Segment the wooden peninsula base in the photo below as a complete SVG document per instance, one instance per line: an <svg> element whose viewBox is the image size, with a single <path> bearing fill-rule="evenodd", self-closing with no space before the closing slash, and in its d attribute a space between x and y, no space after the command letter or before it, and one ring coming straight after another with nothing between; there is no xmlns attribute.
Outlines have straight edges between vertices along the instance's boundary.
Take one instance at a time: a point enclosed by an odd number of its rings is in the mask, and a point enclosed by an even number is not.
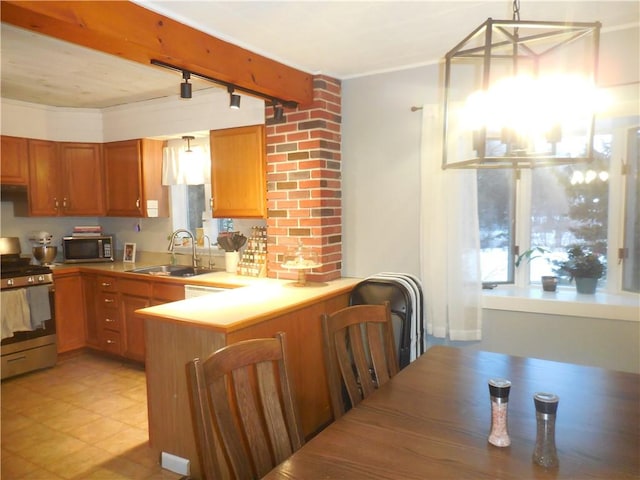
<svg viewBox="0 0 640 480"><path fill-rule="evenodd" d="M323 313L330 313L347 306L350 291L359 280L346 278L323 284L309 284L301 288L284 281L266 280L262 283L225 292L138 310L137 314L145 318L146 368L150 446L157 453L166 452L190 460L191 476L199 478L200 470L190 412L186 370L186 363L196 357L205 358L218 348L244 339L274 336L277 331L284 331L287 336L288 355L304 432L308 438L332 421L323 360L320 318Z"/></svg>

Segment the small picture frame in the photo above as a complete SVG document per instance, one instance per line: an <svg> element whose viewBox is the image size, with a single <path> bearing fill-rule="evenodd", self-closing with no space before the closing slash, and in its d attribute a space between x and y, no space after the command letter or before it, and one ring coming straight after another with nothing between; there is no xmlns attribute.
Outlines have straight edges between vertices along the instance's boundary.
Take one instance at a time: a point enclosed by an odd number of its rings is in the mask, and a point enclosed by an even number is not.
<svg viewBox="0 0 640 480"><path fill-rule="evenodd" d="M136 252L136 244L134 243L125 243L124 245L124 249L123 262L128 262L133 263L135 262Z"/></svg>

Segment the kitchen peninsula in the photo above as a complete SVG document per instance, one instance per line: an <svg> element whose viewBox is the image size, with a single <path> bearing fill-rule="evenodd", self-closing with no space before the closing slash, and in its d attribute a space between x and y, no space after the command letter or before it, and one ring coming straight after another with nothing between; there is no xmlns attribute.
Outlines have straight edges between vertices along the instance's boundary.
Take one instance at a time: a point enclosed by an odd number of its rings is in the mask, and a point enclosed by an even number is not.
<svg viewBox="0 0 640 480"><path fill-rule="evenodd" d="M136 313L145 319L146 368L149 423L149 438L151 447L158 454L165 452L190 460L191 474L197 476L200 471L190 413L186 371L186 362L197 357L204 358L217 349L244 339L273 336L279 330L287 334L287 345L293 380L305 435L311 436L331 421L331 414L323 361L320 318L322 313L328 313L347 306L350 291L359 280L355 278L342 278L324 283L308 283L303 287L295 286L295 282L270 279L254 279L246 286L191 299L140 309ZM213 277L225 274L209 274Z"/></svg>

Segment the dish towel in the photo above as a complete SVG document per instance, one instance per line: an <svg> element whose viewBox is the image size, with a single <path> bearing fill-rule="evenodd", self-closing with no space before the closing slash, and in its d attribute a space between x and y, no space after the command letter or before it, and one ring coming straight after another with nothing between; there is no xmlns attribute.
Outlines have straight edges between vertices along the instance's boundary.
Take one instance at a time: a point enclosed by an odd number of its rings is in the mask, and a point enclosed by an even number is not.
<svg viewBox="0 0 640 480"><path fill-rule="evenodd" d="M30 318L30 311L25 288L20 289L14 289L0 292L0 310L1 338L3 339L12 337L16 331L28 331L32 330Z"/></svg>
<svg viewBox="0 0 640 480"><path fill-rule="evenodd" d="M40 285L38 286L34 286L27 289L27 298L30 311L30 320L32 329L40 328L44 328L44 321L51 319L51 310L49 298L49 285Z"/></svg>

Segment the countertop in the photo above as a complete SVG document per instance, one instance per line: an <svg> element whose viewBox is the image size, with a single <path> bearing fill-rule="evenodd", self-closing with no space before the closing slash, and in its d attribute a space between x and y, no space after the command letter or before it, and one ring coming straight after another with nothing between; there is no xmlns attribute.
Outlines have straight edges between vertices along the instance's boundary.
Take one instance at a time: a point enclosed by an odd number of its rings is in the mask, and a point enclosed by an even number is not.
<svg viewBox="0 0 640 480"><path fill-rule="evenodd" d="M322 299L348 292L363 279L346 277L326 282L308 282L303 286L298 286L294 280L281 280L243 276L224 272L215 272L187 278L154 276L126 272L131 269L150 266L154 264L114 262L108 263L64 264L51 266L55 276L66 273L89 272L130 276L139 280L146 278L155 282L165 282L182 284L212 286L230 289L227 291L141 309L136 312L147 318L197 325L228 333L322 300Z"/></svg>
<svg viewBox="0 0 640 480"><path fill-rule="evenodd" d="M341 278L333 281L320 283L309 282L304 286L296 286L295 280L253 279L250 285L218 293L146 308L136 312L148 318L184 323L205 327L227 333L237 330L319 301L326 298L348 292L362 279L354 278ZM223 273L206 274L215 276Z"/></svg>

